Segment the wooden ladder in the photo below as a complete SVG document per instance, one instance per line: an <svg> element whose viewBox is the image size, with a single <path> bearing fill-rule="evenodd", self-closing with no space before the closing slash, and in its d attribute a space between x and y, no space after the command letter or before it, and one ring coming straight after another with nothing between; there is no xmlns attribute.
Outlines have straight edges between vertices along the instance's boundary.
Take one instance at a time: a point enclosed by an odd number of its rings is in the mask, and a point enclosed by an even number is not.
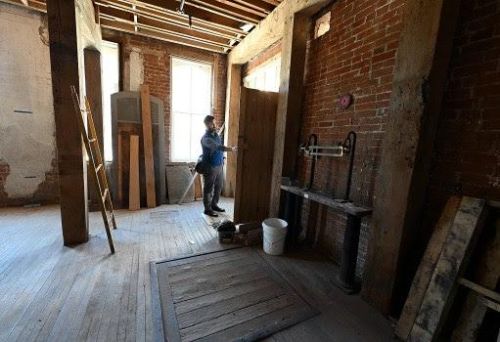
<svg viewBox="0 0 500 342"><path fill-rule="evenodd" d="M99 203L111 253L113 254L115 250L110 228L110 219L114 229L117 228L113 210L111 195L105 169L105 165L99 145L92 114L88 99L84 96L85 106L83 110L80 105L79 96L74 85L71 89L75 111L82 138L87 152L90 168L96 191L100 198ZM84 119L84 112L87 116L88 130L85 128Z"/></svg>

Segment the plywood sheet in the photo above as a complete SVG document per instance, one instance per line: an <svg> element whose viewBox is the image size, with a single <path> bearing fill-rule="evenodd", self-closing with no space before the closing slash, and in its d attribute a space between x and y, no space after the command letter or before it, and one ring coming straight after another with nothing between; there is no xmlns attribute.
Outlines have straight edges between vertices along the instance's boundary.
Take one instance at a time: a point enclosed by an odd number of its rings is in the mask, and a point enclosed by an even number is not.
<svg viewBox="0 0 500 342"><path fill-rule="evenodd" d="M186 163L181 165L167 165L166 170L168 197L168 203L173 204L177 204L179 200L188 186L193 176L188 165ZM194 201L194 188L192 185L188 192L183 201L184 202L190 202Z"/></svg>
<svg viewBox="0 0 500 342"><path fill-rule="evenodd" d="M140 199L139 176L139 137L135 135L130 135L130 157L129 184L129 210L136 210L140 209Z"/></svg>
<svg viewBox="0 0 500 342"><path fill-rule="evenodd" d="M156 207L155 180L153 149L152 123L151 114L150 99L149 86L145 85L141 85L141 113L143 133L144 159L146 186L146 191L147 207L150 208Z"/></svg>

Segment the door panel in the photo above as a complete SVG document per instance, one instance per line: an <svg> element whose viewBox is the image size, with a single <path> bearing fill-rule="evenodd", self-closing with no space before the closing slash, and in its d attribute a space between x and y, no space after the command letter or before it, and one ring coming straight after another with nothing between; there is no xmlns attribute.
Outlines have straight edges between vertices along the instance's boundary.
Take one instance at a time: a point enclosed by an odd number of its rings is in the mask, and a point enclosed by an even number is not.
<svg viewBox="0 0 500 342"><path fill-rule="evenodd" d="M268 217L269 209L272 167L274 150L276 115L278 98L278 93L261 91L242 87L241 91L240 114L237 160L234 221L238 223L247 222L259 222Z"/></svg>

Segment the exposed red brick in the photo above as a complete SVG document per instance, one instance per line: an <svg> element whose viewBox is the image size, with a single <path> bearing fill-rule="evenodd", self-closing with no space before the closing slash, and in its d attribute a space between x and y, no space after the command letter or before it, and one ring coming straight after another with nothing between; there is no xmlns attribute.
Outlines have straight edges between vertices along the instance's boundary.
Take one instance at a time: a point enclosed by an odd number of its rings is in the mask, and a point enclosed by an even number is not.
<svg viewBox="0 0 500 342"><path fill-rule="evenodd" d="M395 59L401 28L403 0L389 0L361 1L342 0L334 3L318 13L318 17L327 11L331 11L330 31L317 39L313 39L313 32L309 43L303 115L302 139L304 143L310 133L318 134L320 145L332 145L343 141L351 130L357 133L357 143L351 197L355 203L371 206L375 179L378 167L387 109L392 88L392 81ZM320 158L316 165L314 189L324 191L336 197L344 196L348 165L348 158L337 159L327 158ZM336 262L340 260L345 224L345 217L329 210L323 209L324 213L318 218L318 227L321 227L320 246L332 256ZM363 223L360 246L360 275L366 251L369 221ZM354 97L354 104L346 110L340 108L338 104L339 96L351 93ZM305 181L310 163L308 158L300 158L300 178ZM307 218L307 209L303 217Z"/></svg>
<svg viewBox="0 0 500 342"><path fill-rule="evenodd" d="M456 33L447 86L435 146L427 204L427 223L424 228L432 226L450 194L460 194L500 201L500 48L500 2L496 0L474 0L472 1L462 1L461 6L459 23Z"/></svg>

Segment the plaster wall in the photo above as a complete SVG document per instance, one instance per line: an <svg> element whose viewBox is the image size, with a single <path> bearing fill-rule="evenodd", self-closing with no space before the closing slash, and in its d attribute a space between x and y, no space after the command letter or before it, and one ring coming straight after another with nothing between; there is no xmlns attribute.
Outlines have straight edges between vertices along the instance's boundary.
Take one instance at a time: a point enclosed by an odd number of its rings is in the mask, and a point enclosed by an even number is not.
<svg viewBox="0 0 500 342"><path fill-rule="evenodd" d="M95 14L93 5L90 0L75 0L75 9L77 33L78 56L80 87L80 93L81 95L85 93L85 85L84 52L84 48L93 48L100 51L101 47L102 39L100 26L95 23Z"/></svg>
<svg viewBox="0 0 500 342"><path fill-rule="evenodd" d="M7 166L8 172L3 175L0 190L3 194L0 198L0 204L9 200L32 197L40 186L46 179L46 174L52 171L53 159L57 157L54 134L55 130L47 27L45 15L29 11L5 4L0 3L0 149L0 164Z"/></svg>

